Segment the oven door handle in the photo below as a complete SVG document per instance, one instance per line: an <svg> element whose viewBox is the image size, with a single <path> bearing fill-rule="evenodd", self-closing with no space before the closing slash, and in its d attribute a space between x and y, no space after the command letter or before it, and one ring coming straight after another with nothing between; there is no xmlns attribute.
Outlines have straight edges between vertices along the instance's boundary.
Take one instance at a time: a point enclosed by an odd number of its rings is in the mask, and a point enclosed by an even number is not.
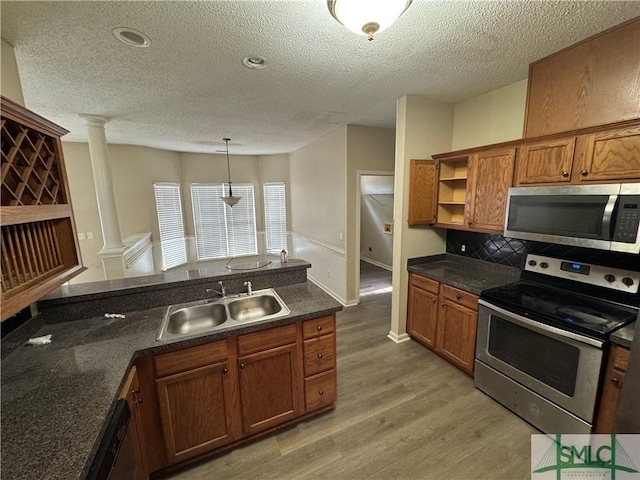
<svg viewBox="0 0 640 480"><path fill-rule="evenodd" d="M507 317L508 320L534 331L551 333L557 336L574 340L578 342L596 347L602 350L604 343L603 341L595 339L569 331L555 327L533 320L527 318L491 304L482 299L478 299L478 303L490 309L494 312L499 313Z"/></svg>

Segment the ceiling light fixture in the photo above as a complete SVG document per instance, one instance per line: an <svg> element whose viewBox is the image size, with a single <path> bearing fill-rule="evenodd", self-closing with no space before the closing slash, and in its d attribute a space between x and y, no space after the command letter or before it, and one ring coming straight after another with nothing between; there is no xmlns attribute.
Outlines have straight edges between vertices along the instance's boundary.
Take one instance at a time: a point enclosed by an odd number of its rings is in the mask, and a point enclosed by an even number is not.
<svg viewBox="0 0 640 480"><path fill-rule="evenodd" d="M372 42L374 34L381 32L393 24L406 10L412 2L412 0L328 0L327 4L330 12L335 19L350 30L358 34L368 36L368 40Z"/></svg>
<svg viewBox="0 0 640 480"><path fill-rule="evenodd" d="M128 45L143 48L150 46L151 40L147 35L141 32L131 28L125 27L117 27L112 30L112 32L117 39Z"/></svg>
<svg viewBox="0 0 640 480"><path fill-rule="evenodd" d="M263 69L267 67L267 62L265 58L258 56L247 56L243 58L242 63L245 67L252 69Z"/></svg>
<svg viewBox="0 0 640 480"><path fill-rule="evenodd" d="M234 197L232 191L232 184L230 174L230 166L229 155L228 142L232 139L228 138L223 138L226 144L226 154L228 173L228 177L229 195L225 197L226 196L221 197L222 201L229 206L232 207L238 203L241 197Z"/></svg>

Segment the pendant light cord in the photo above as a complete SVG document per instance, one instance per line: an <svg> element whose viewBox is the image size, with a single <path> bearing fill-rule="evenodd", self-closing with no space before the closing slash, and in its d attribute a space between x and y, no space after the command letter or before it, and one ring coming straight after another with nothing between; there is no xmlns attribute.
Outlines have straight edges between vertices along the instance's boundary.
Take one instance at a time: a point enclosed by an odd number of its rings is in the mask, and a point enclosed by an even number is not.
<svg viewBox="0 0 640 480"><path fill-rule="evenodd" d="M228 143L230 140L230 138L223 138L226 144L226 155L228 171L228 178L229 192L229 196L232 197L232 191L230 173L230 167L229 154Z"/></svg>

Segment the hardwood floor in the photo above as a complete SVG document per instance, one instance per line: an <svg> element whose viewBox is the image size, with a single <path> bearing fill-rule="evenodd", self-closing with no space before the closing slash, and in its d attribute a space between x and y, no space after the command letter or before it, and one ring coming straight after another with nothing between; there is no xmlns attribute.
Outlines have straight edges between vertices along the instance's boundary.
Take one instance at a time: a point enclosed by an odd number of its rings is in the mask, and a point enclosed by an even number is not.
<svg viewBox="0 0 640 480"><path fill-rule="evenodd" d="M343 479L347 480L398 479L529 479L531 475L530 462L530 435L538 432L522 420L474 388L472 379L413 341L395 344L386 337L390 325L391 293L363 296L360 305L339 312L337 322L338 369L338 399L334 410L171 476L175 479Z"/></svg>
<svg viewBox="0 0 640 480"><path fill-rule="evenodd" d="M392 272L372 264L364 261L360 261L360 297L374 295L386 292L391 292L392 280Z"/></svg>

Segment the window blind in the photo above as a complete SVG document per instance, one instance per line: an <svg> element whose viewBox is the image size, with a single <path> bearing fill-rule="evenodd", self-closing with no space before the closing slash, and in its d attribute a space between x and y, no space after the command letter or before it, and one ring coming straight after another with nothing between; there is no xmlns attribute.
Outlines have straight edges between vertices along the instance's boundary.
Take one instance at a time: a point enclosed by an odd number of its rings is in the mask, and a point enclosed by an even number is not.
<svg viewBox="0 0 640 480"><path fill-rule="evenodd" d="M180 185L171 183L154 183L154 190L160 236L160 241L163 265L162 268L163 271L187 262L186 246L184 236L184 230L180 190Z"/></svg>
<svg viewBox="0 0 640 480"><path fill-rule="evenodd" d="M223 184L192 184L191 188L196 240L197 256L199 260L204 260L257 254L254 189L252 184L233 184L234 196L241 197L240 201L232 208L225 205L221 199L225 189Z"/></svg>
<svg viewBox="0 0 640 480"><path fill-rule="evenodd" d="M267 183L263 185L265 218L266 252L269 254L279 254L282 250L287 248L286 204L285 189L285 183Z"/></svg>

